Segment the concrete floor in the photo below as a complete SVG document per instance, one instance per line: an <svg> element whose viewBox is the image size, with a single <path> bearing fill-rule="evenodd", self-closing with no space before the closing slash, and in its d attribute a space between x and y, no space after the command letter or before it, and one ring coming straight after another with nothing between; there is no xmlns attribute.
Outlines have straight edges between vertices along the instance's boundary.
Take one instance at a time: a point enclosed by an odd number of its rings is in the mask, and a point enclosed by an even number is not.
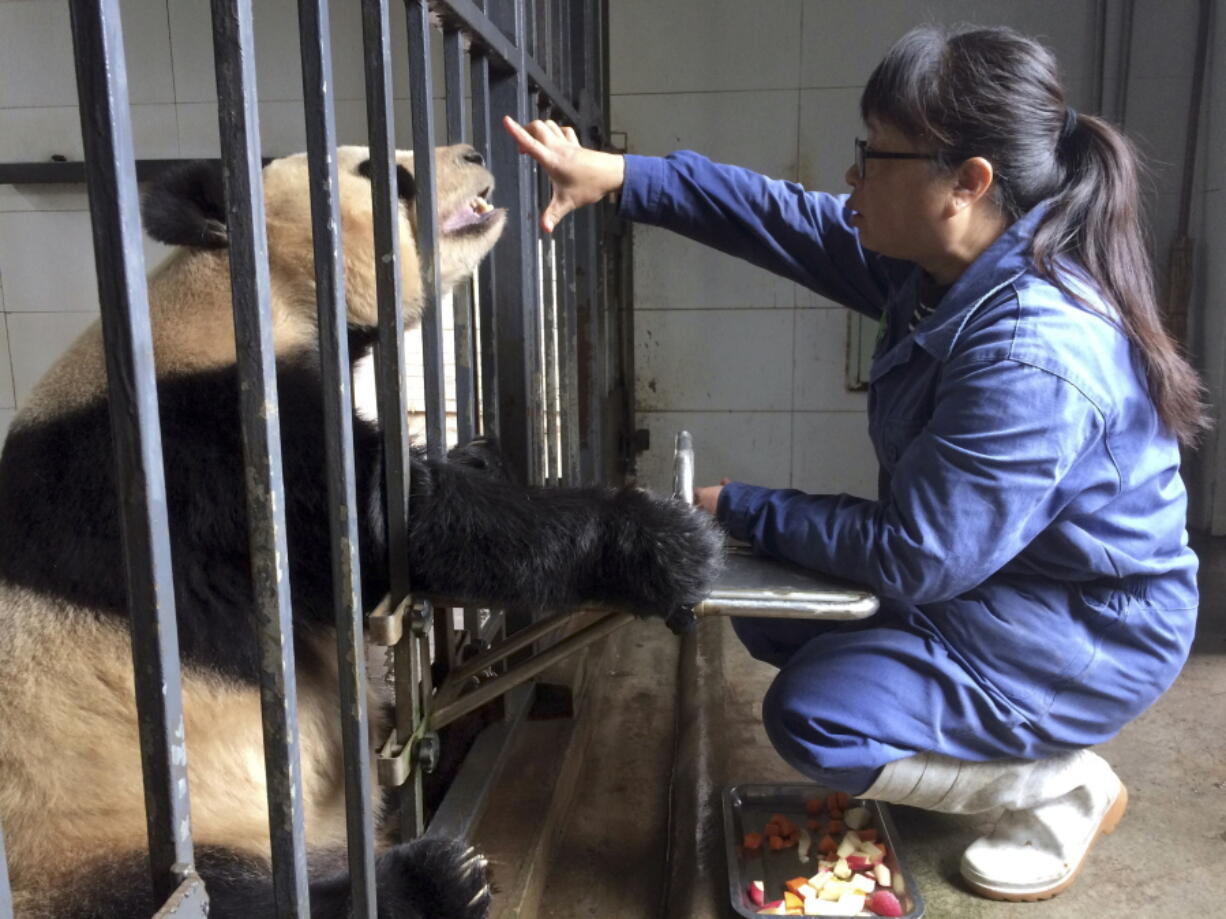
<svg viewBox="0 0 1226 919"><path fill-rule="evenodd" d="M720 919L734 915L729 907L719 797L722 786L745 782L796 781L798 777L774 755L761 728L757 708L774 671L747 656L723 620L704 623L683 644L655 622L637 622L612 636L594 661L584 719L592 719L582 743L573 745L575 787L543 853L542 877L530 903L502 898L497 915L567 919L614 916L618 919ZM905 857L916 876L930 919L969 917L1047 919L1106 917L1226 916L1226 604L1226 538L1202 543L1202 614L1194 653L1174 687L1148 712L1100 750L1130 787L1131 806L1118 832L1100 842L1076 885L1053 900L1036 904L995 904L963 890L956 871L961 850L984 827L986 821L894 807ZM525 886L505 877L503 890Z"/></svg>

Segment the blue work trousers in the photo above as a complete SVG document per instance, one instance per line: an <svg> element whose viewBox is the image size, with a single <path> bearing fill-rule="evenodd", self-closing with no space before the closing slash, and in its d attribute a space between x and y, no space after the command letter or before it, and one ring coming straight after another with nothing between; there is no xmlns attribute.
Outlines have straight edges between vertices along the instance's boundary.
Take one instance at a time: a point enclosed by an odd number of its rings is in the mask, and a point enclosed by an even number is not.
<svg viewBox="0 0 1226 919"><path fill-rule="evenodd" d="M1058 702L1040 723L1026 718L1007 699L973 674L922 617L904 606L891 604L869 620L846 622L787 619L733 618L733 629L753 657L781 668L763 702L763 722L774 748L795 769L820 784L857 795L869 787L885 764L920 752L933 752L964 760L1039 759L1090 745L1117 731L1128 719L1103 705L1100 718L1093 717L1094 701L1073 695Z"/></svg>

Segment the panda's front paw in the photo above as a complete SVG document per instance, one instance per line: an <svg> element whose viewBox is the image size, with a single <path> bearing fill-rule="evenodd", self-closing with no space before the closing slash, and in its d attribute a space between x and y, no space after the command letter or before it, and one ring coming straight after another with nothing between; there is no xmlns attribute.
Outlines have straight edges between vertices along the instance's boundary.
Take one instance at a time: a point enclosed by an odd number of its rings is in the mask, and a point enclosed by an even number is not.
<svg viewBox="0 0 1226 919"><path fill-rule="evenodd" d="M485 919L489 916L492 894L488 861L471 847L454 840L426 838L395 846L380 856L377 868L380 919Z"/></svg>
<svg viewBox="0 0 1226 919"><path fill-rule="evenodd" d="M498 446L497 440L492 437L479 437L463 445L458 445L450 450L447 455L448 462L488 475L492 478L505 481L510 479L509 473Z"/></svg>
<svg viewBox="0 0 1226 919"><path fill-rule="evenodd" d="M722 532L709 514L674 499L665 499L637 489L626 489L614 496L609 523L608 539L600 566L603 592L607 598L627 605L641 614L665 617L675 631L680 631L693 617L682 613L706 598L723 568L724 554Z"/></svg>

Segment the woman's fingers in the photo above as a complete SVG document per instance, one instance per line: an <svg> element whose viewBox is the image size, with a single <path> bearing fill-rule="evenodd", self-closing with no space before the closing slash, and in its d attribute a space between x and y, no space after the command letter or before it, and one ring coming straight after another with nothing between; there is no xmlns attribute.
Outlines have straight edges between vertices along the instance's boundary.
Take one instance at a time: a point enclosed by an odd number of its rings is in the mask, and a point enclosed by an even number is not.
<svg viewBox="0 0 1226 919"><path fill-rule="evenodd" d="M544 165L551 159L551 153L546 145L541 142L540 135L542 129L530 130L540 122L533 122L528 129L520 125L510 116L504 116L503 122L506 129L517 142L522 152L532 156L536 160Z"/></svg>
<svg viewBox="0 0 1226 919"><path fill-rule="evenodd" d="M575 144L579 144L579 140L575 131L572 127L568 125L562 128L565 137L568 142Z"/></svg>

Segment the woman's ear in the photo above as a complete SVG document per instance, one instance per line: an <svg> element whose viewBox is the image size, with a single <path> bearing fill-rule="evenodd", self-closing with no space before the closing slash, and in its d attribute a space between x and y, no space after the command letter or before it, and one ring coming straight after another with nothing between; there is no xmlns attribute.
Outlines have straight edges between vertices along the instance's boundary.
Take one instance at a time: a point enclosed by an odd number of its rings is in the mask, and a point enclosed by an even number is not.
<svg viewBox="0 0 1226 919"><path fill-rule="evenodd" d="M983 197L990 189L994 180L994 171L990 162L982 157L973 157L961 162L954 174L954 181L950 197L951 212L956 213L969 207Z"/></svg>

